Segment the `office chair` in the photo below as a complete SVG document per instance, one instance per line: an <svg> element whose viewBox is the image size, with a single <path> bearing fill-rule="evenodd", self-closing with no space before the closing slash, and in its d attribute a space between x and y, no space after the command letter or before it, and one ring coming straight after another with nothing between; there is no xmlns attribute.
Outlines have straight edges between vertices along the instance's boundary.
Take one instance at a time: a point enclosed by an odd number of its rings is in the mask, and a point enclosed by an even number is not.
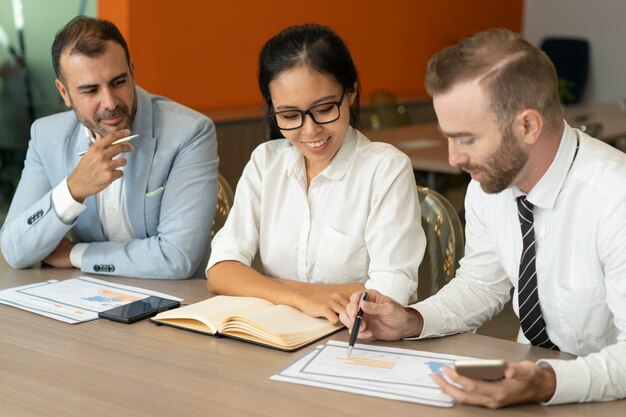
<svg viewBox="0 0 626 417"><path fill-rule="evenodd" d="M422 226L425 232L427 240L426 252L423 260L419 267L418 276L419 280L418 291L418 300L422 300L437 292L454 277L459 264L459 260L463 257L464 249L464 238L463 229L458 214L450 202L443 196L437 192L426 187L417 186L417 191L421 208L421 214Z"/></svg>
<svg viewBox="0 0 626 417"><path fill-rule="evenodd" d="M234 194L232 189L225 178L220 174L218 174L218 197L215 214L210 234L211 240L215 235L224 225L233 203L234 198Z"/></svg>
<svg viewBox="0 0 626 417"><path fill-rule="evenodd" d="M218 174L218 193L215 213L210 232L209 232L207 248L198 268L192 276L206 278L205 269L208 263L210 257L212 240L218 231L223 227L228 216L234 200L234 194L232 189L225 178L220 174Z"/></svg>
<svg viewBox="0 0 626 417"><path fill-rule="evenodd" d="M588 77L590 48L587 40L580 38L545 38L541 44L540 48L546 53L555 66L559 81L559 94L562 104L573 104L581 102Z"/></svg>
<svg viewBox="0 0 626 417"><path fill-rule="evenodd" d="M376 130L383 128L407 125L411 123L411 121L405 106L398 104L396 97L392 94L388 92L380 90L372 92L371 101L371 127Z"/></svg>

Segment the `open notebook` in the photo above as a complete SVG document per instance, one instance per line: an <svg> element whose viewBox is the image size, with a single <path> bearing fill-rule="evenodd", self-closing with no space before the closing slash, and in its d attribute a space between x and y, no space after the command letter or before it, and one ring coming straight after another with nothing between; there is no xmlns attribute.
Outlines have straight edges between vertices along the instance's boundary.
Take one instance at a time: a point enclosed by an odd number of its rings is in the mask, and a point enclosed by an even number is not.
<svg viewBox="0 0 626 417"><path fill-rule="evenodd" d="M310 317L295 308L283 305L276 305L266 300L253 297L216 296L207 300L176 309L163 312L151 319L152 322L215 336L226 336L285 351L293 351L316 341L341 329L342 325L333 325L326 319Z"/></svg>

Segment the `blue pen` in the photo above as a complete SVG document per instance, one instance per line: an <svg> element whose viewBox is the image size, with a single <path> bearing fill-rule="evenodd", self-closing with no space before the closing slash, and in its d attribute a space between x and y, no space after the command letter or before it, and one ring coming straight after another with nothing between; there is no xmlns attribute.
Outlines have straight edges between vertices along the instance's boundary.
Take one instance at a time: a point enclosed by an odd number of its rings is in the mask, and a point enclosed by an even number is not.
<svg viewBox="0 0 626 417"><path fill-rule="evenodd" d="M356 341L363 315L363 312L360 306L362 301L365 301L367 298L367 291L363 291L360 297L359 302L359 309L355 318L355 320L352 328L352 332L349 341L348 348L348 352L347 356L350 357L352 351Z"/></svg>

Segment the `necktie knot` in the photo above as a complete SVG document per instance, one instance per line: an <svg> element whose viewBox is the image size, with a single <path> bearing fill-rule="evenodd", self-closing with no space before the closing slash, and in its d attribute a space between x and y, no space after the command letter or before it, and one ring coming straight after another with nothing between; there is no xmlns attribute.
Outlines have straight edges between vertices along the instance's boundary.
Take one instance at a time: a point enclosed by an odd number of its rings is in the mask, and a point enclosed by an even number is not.
<svg viewBox="0 0 626 417"><path fill-rule="evenodd" d="M526 200L526 196L521 196L517 198L518 213L520 222L523 225L529 225L533 223L534 219L533 213L534 205Z"/></svg>

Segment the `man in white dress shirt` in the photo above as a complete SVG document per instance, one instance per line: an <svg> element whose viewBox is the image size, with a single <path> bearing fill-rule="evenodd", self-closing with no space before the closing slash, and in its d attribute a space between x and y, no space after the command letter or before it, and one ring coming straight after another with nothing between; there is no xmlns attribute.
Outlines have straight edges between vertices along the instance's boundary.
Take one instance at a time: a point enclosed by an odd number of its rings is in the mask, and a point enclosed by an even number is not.
<svg viewBox="0 0 626 417"><path fill-rule="evenodd" d="M202 276L207 259L208 238L217 200L217 148L214 125L207 117L162 97L151 95L135 85L132 63L125 40L113 24L100 19L77 17L71 21L56 35L52 48L52 59L57 78L55 83L66 105L74 110L38 119L33 125L23 173L0 236L0 244L4 258L12 267L21 268L40 262L60 268L78 268L86 272L147 278L187 278L193 275ZM130 143L113 144L117 139L136 134Z"/></svg>
<svg viewBox="0 0 626 417"><path fill-rule="evenodd" d="M509 364L504 379L496 382L478 381L460 375L450 368L444 370L456 387L437 374L434 378L442 390L460 402L494 408L522 402L560 403L615 400L626 397L626 154L565 124L558 98L556 73L547 56L515 34L498 28L474 35L436 54L429 62L426 79L442 133L449 139L449 162L469 172L472 178L466 197L466 252L454 279L437 294L422 302L405 308L373 291L361 305L365 314L358 336L388 340L435 337L474 330L502 310L513 286L513 307L522 321L518 341L579 355L576 360L547 360ZM357 310L358 294L354 294L341 320L350 328Z"/></svg>

